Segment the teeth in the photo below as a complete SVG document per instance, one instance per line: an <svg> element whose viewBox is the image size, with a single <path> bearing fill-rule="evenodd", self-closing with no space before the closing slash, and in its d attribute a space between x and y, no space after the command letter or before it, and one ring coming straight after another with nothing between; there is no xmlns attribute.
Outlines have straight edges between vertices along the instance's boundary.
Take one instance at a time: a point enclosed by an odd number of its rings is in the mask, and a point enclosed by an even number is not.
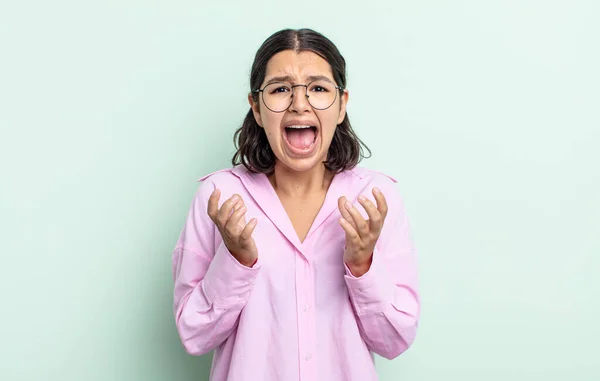
<svg viewBox="0 0 600 381"><path fill-rule="evenodd" d="M286 128L302 129L310 128L313 126L299 126L293 125L295 126L287 126Z"/></svg>

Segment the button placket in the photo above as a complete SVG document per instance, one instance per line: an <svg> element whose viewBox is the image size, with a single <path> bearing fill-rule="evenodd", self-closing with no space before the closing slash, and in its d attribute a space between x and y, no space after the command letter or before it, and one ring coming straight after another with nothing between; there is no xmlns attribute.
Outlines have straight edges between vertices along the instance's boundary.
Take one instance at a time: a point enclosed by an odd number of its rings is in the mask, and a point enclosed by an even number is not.
<svg viewBox="0 0 600 381"><path fill-rule="evenodd" d="M299 335L298 340L299 345L300 375L300 380L314 380L316 376L315 362L313 361L315 346L315 337L314 311L311 307L314 303L314 282L311 263L298 253L296 259L296 288L298 319L298 331Z"/></svg>
<svg viewBox="0 0 600 381"><path fill-rule="evenodd" d="M305 317L306 316L307 347L305 349L305 362L307 363L308 373L310 375L309 379L312 380L316 379L316 363L312 361L316 348L316 335L315 320L316 318L314 309L309 307L314 304L314 277L313 264L311 261L307 261L305 266L306 282L304 290L305 302L304 306L306 309Z"/></svg>

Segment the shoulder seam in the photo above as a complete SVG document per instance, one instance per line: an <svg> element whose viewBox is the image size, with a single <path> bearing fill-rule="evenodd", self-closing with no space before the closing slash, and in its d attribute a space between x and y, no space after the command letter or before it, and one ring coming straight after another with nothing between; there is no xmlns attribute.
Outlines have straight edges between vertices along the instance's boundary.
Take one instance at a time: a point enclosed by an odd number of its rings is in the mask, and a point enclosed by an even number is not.
<svg viewBox="0 0 600 381"><path fill-rule="evenodd" d="M356 167L350 170L356 176L362 179L363 178L365 177L367 172L375 173L379 174L388 178L393 182L398 183L397 179L386 173L368 168Z"/></svg>
<svg viewBox="0 0 600 381"><path fill-rule="evenodd" d="M212 176L218 173L225 172L232 172L232 168L225 168L218 170L205 175L201 177L196 181L199 182L203 181Z"/></svg>

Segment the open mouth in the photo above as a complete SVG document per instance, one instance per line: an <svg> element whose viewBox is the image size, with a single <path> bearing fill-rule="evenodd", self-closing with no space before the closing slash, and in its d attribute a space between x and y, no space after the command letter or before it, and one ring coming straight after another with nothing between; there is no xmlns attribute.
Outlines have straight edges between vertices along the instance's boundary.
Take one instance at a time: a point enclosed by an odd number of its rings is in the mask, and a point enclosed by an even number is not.
<svg viewBox="0 0 600 381"><path fill-rule="evenodd" d="M285 135L286 139L290 146L300 151L305 151L310 149L316 141L317 137L317 130L316 126L295 126L291 126L285 127Z"/></svg>

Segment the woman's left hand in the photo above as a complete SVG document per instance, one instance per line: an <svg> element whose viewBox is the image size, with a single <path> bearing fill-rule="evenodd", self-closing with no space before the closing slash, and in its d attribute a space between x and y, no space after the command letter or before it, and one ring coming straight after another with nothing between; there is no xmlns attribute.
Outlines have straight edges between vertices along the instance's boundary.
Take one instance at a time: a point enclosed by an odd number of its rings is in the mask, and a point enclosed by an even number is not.
<svg viewBox="0 0 600 381"><path fill-rule="evenodd" d="M384 195L375 187L372 192L378 205L375 205L363 195L360 195L358 199L360 203L364 208L369 218L365 220L360 213L359 210L347 201L346 197L340 197L338 200L338 207L343 217L340 220L340 224L345 231L346 239L346 244L343 259L346 264L354 276L361 276L369 270L371 263L374 248L382 228L388 211L388 207Z"/></svg>

